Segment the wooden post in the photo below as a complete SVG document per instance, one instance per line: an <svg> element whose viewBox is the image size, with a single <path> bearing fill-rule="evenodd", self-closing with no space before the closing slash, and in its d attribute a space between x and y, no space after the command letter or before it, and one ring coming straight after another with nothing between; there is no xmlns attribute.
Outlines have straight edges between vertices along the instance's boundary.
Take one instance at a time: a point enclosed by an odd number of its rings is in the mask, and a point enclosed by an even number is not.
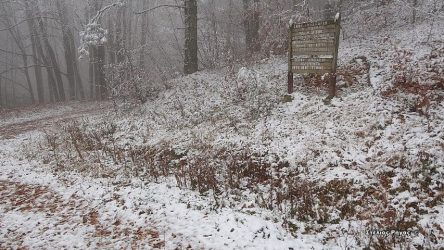
<svg viewBox="0 0 444 250"><path fill-rule="evenodd" d="M288 93L291 94L293 93L294 89L293 71L292 66L292 57L293 50L292 45L293 37L292 39L293 31L293 24L290 24L289 30L288 47Z"/></svg>
<svg viewBox="0 0 444 250"><path fill-rule="evenodd" d="M336 78L338 54L339 48L340 33L341 25L340 27L341 20L341 16L339 12L335 18L336 27L335 28L335 51L333 61L333 66L332 68L333 70L332 74L329 78L329 94L328 99L333 99L336 95Z"/></svg>

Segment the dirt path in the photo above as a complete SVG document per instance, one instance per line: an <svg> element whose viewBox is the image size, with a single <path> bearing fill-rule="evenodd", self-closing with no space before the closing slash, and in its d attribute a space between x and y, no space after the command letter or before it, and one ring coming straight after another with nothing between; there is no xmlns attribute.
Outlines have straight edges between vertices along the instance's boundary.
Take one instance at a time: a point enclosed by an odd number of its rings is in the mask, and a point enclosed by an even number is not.
<svg viewBox="0 0 444 250"><path fill-rule="evenodd" d="M17 136L24 133L35 130L41 131L54 125L58 122L74 119L78 119L83 118L100 115L110 110L111 106L107 103L99 104L95 103L91 103L92 106L80 105L72 110L68 109L67 110L63 110L53 114L49 113L43 113L39 118L38 111L30 112L24 112L16 114L18 117L17 121L9 123L6 123L6 125L0 125L0 139L13 139ZM5 115L1 116L0 114L0 120L5 119L10 119L12 118Z"/></svg>
<svg viewBox="0 0 444 250"><path fill-rule="evenodd" d="M87 106L82 106L74 110L68 110L54 114L46 114L43 119L36 113L29 117L18 117L17 122L11 122L6 125L0 126L0 140L4 148L0 147L0 173L2 177L0 181L0 249L65 249L69 248L92 249L101 249L120 248L130 249L150 248L159 249L164 247L164 242L157 231L147 227L143 227L133 222L125 221L123 215L116 212L114 217L105 216L100 212L106 209L93 205L91 201L74 194L68 196L64 193L59 193L48 186L23 183L9 180L11 173L6 174L7 169L22 168L22 163L26 165L25 161L17 165L17 160L11 152L19 151L16 147L21 143L17 137L23 133L48 129L55 124L62 121L99 115L109 110L109 105L98 105L93 107ZM120 196L115 196L106 202L118 204L124 204ZM134 213L136 217L142 213L136 209L130 209L129 213ZM147 217L139 216L141 220L147 220Z"/></svg>

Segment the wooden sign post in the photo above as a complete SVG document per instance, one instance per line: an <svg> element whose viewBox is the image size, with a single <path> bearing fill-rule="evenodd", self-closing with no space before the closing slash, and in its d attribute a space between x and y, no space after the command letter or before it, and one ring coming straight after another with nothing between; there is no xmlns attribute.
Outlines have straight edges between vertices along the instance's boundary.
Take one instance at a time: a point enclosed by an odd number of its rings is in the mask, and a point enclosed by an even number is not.
<svg viewBox="0 0 444 250"><path fill-rule="evenodd" d="M322 75L327 73L331 74L329 96L330 99L334 97L336 93L336 73L340 34L340 26L341 18L338 12L334 20L330 20L308 23L295 24L291 23L289 30L288 73L288 91L290 94L294 91L293 80L293 74L315 74Z"/></svg>

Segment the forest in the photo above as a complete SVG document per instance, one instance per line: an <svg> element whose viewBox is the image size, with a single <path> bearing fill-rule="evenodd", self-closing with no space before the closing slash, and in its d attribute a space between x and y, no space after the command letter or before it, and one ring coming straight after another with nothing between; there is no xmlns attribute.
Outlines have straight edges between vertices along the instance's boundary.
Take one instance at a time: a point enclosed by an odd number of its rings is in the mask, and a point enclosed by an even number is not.
<svg viewBox="0 0 444 250"><path fill-rule="evenodd" d="M102 100L118 95L137 94L140 101L144 101L150 89L156 88L156 84L184 74L190 74L202 69L213 69L223 67L241 61L270 56L270 54L282 54L286 52L287 23L293 15L301 21L315 20L323 17L330 18L345 5L351 10L363 4L359 1L350 1L355 7L343 1L329 3L328 1L259 1L254 0L169 1L133 1L79 1L59 0L55 1L23 0L24 1L1 1L1 55L0 105L7 107L68 101L72 100Z"/></svg>

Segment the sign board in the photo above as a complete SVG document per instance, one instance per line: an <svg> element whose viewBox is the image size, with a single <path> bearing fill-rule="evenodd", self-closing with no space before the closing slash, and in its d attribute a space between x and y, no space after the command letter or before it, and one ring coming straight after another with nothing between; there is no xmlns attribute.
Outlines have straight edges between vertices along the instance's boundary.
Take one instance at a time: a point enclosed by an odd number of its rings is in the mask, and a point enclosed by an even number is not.
<svg viewBox="0 0 444 250"><path fill-rule="evenodd" d="M340 33L340 15L337 15L334 20L328 20L309 23L294 24L290 24L289 33L288 69L289 75L289 93L293 92L293 74L306 74L311 73L315 74L336 73L339 43Z"/></svg>

